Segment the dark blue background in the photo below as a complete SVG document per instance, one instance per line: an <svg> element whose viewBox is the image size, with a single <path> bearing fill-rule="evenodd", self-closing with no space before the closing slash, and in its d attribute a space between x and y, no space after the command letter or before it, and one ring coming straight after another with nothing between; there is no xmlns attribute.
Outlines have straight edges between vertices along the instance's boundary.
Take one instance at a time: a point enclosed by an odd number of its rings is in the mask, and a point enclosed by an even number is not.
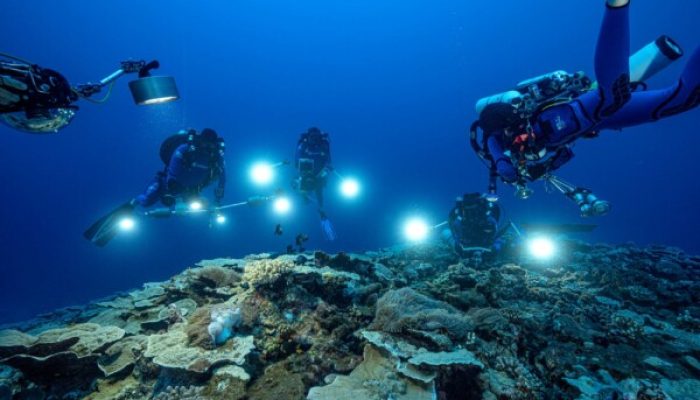
<svg viewBox="0 0 700 400"><path fill-rule="evenodd" d="M73 125L54 136L29 136L0 126L0 202L0 321L15 320L60 306L85 301L152 280L162 280L201 259L283 249L299 231L311 234L310 246L332 251L370 249L398 242L402 217L420 211L437 223L445 216L457 194L484 189L486 172L466 145L466 129L475 116L473 105L479 97L506 90L522 79L559 69L592 71L593 53L604 1L343 1L124 1L120 2L5 0L1 26L2 50L61 71L73 83L99 79L116 68L120 59L158 58L162 63L161 73L175 75L183 98L176 104L146 108L133 106L124 79L117 83L110 103L99 107L85 102ZM156 152L162 139L183 126L212 127L227 138L229 180L226 201L236 201L259 192L246 181L247 166L258 157L276 160L292 157L297 134L313 124L331 132L335 166L343 173L356 175L364 181L364 197L353 203L344 202L330 190L329 211L340 237L333 245L323 242L312 207L304 207L288 219L275 218L267 208L236 211L225 229L209 229L205 219L143 221L132 235L118 238L106 248L95 248L80 233L99 216L142 190L161 165ZM700 144L698 110L659 123L611 133L576 146L577 158L561 172L565 178L592 188L615 205L591 240L660 242L700 253L696 227L700 222L696 157ZM694 0L634 2L632 10L632 45L635 50L664 32L676 38L690 53L699 42L700 3ZM567 201L537 185L538 194L526 203L514 200L508 187L501 190L510 217L523 222L553 221L579 222L576 210ZM679 76L683 61L649 83L653 86L669 85ZM286 237L276 239L271 232L278 221L286 227Z"/></svg>

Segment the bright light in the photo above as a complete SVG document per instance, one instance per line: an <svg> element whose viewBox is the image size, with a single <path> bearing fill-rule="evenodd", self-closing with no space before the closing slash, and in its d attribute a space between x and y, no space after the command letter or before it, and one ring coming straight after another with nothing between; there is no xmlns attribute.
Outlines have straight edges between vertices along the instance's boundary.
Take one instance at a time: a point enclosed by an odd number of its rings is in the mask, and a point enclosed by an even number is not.
<svg viewBox="0 0 700 400"><path fill-rule="evenodd" d="M355 198L358 194L360 189L359 184L357 180L351 178L347 178L342 181L341 186L341 192L344 197L349 198Z"/></svg>
<svg viewBox="0 0 700 400"><path fill-rule="evenodd" d="M124 231L128 231L132 230L135 226L135 222L132 218L126 217L120 220L118 224L119 228Z"/></svg>
<svg viewBox="0 0 700 400"><path fill-rule="evenodd" d="M289 199L285 197L280 197L275 200L273 205L274 207L275 212L279 214L284 214L288 213L291 209L291 203Z"/></svg>
<svg viewBox="0 0 700 400"><path fill-rule="evenodd" d="M177 97L175 96L164 96L166 97L155 98L146 100L140 103L140 104L145 105L149 105L166 103L177 99Z"/></svg>
<svg viewBox="0 0 700 400"><path fill-rule="evenodd" d="M203 206L201 202L197 201L192 201L189 205L190 210L194 211L198 211L202 210Z"/></svg>
<svg viewBox="0 0 700 400"><path fill-rule="evenodd" d="M218 224L224 224L226 221L227 220L225 215L221 214L218 214L215 219Z"/></svg>
<svg viewBox="0 0 700 400"><path fill-rule="evenodd" d="M407 239L414 242L422 241L426 239L429 233L430 229L428 225L424 220L418 218L415 218L408 220L404 227L404 233Z"/></svg>
<svg viewBox="0 0 700 400"><path fill-rule="evenodd" d="M534 257L538 259L543 260L549 259L553 257L555 253L555 244L551 239L543 237L539 237L531 239L528 243L528 247L530 254Z"/></svg>
<svg viewBox="0 0 700 400"><path fill-rule="evenodd" d="M272 166L266 163L261 163L254 164L250 171L250 176L254 183L260 185L266 185L271 183L274 177L274 170Z"/></svg>

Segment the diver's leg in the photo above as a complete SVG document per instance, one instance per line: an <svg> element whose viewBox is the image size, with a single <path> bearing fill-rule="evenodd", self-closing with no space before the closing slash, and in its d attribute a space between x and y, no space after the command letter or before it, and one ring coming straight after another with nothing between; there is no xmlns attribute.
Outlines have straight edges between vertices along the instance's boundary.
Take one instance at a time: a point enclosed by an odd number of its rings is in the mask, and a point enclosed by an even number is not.
<svg viewBox="0 0 700 400"><path fill-rule="evenodd" d="M164 177L162 172L159 172L147 188L144 193L137 196L135 200L140 206L145 207L149 207L155 204L159 199L164 191Z"/></svg>
<svg viewBox="0 0 700 400"><path fill-rule="evenodd" d="M603 121L600 125L600 129L619 129L653 121L681 113L696 107L700 104L700 48L697 48L691 56L679 80L676 84L664 89L639 92L633 93L631 100L624 108L611 117Z"/></svg>
<svg viewBox="0 0 700 400"><path fill-rule="evenodd" d="M607 118L623 107L630 98L629 71L630 42L629 35L629 2L608 0L604 17L598 39L595 56L595 72L599 87L597 103L594 108L586 110L597 120Z"/></svg>
<svg viewBox="0 0 700 400"><path fill-rule="evenodd" d="M323 190L324 190L323 186L318 186L315 191L316 197L318 204L318 208L322 210L324 207L324 195Z"/></svg>

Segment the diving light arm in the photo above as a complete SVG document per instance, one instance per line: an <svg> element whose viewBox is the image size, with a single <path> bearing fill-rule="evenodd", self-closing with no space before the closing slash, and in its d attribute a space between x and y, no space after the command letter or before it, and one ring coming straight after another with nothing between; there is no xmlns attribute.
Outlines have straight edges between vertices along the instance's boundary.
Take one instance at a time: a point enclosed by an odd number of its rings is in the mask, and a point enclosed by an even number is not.
<svg viewBox="0 0 700 400"><path fill-rule="evenodd" d="M545 180L550 184L556 189L563 194L568 195L576 191L577 187L570 183L565 181L558 177L553 175L548 175Z"/></svg>
<svg viewBox="0 0 700 400"><path fill-rule="evenodd" d="M82 97L88 98L100 92L102 88L113 83L122 76L127 74L138 73L140 77L143 75L148 76L150 70L159 67L158 61L154 61L147 63L143 60L134 61L130 60L120 62L120 68L99 81L99 83L88 83L78 85L74 90Z"/></svg>
<svg viewBox="0 0 700 400"><path fill-rule="evenodd" d="M435 230L447 225L448 225L448 221L444 221L442 222L437 224L431 227L430 226L430 230Z"/></svg>

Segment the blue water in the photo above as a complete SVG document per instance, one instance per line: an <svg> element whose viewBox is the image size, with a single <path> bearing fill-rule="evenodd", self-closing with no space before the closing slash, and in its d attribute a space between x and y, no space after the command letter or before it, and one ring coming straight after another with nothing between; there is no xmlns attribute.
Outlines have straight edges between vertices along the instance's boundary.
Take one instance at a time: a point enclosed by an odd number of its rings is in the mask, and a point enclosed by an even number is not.
<svg viewBox="0 0 700 400"><path fill-rule="evenodd" d="M477 98L505 90L523 79L558 69L592 71L593 53L603 9L603 1L369 1L124 1L120 2L4 0L1 50L61 71L73 83L98 80L117 68L121 59L160 59L161 73L175 76L183 98L177 103L155 107L135 107L131 101L126 78L118 82L109 103L99 106L84 102L73 124L56 136L32 136L0 127L1 206L0 211L0 321L14 320L169 277L200 259L284 249L300 231L311 235L308 247L330 251L370 249L401 242L400 228L403 217L419 212L437 223L444 218L457 194L485 189L486 171L468 148L465 131L475 117L474 105ZM209 229L206 219L143 220L132 234L118 238L105 248L96 248L80 235L97 218L142 190L161 166L157 153L161 140L181 127L214 128L227 139L227 201L240 201L250 195L270 193L251 186L246 176L250 162L263 158L273 161L292 158L298 134L314 124L331 133L334 163L341 173L355 175L363 181L363 195L354 202L343 201L330 183L327 209L339 237L335 243L324 242L313 207L297 203L293 216L278 218L266 208L236 210L225 228ZM700 189L697 178L700 109L658 123L606 134L576 146L577 158L562 170L562 177L591 188L614 204L611 215L594 221L600 226L588 241L662 243L699 253ZM632 48L639 48L662 33L670 34L690 52L698 45L700 4L694 0L659 2L632 1ZM576 209L566 200L535 185L537 195L525 202L514 199L509 188L500 189L508 216L519 222L581 222ZM654 88L673 83L683 67L683 60L649 82ZM283 238L272 235L277 222L286 229ZM290 172L277 183L287 188Z"/></svg>

